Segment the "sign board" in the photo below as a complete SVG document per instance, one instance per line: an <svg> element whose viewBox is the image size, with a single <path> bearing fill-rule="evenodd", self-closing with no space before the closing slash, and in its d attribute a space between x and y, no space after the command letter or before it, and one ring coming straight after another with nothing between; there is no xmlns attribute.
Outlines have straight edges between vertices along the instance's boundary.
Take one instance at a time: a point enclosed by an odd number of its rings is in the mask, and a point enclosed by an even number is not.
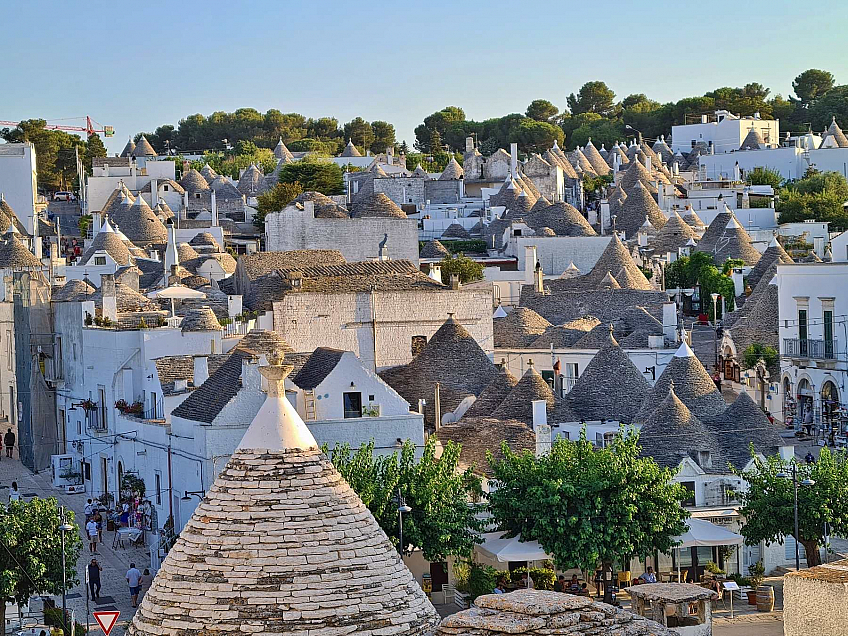
<svg viewBox="0 0 848 636"><path fill-rule="evenodd" d="M103 630L105 636L108 636L110 632L115 625L120 614L120 611L96 611L92 613L94 617Z"/></svg>
<svg viewBox="0 0 848 636"><path fill-rule="evenodd" d="M738 590L739 588L738 584L734 581L727 581L722 583L722 585L725 590L729 590L734 591Z"/></svg>

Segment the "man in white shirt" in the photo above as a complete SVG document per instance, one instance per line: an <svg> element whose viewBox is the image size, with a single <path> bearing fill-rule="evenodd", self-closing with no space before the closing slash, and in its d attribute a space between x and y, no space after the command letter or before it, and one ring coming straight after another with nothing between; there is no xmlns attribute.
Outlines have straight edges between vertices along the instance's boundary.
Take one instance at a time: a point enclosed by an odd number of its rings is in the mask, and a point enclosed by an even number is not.
<svg viewBox="0 0 848 636"><path fill-rule="evenodd" d="M129 585L132 602L132 607L136 608L138 604L138 597L141 587L141 572L136 568L134 563L130 563L130 568L127 572L126 577Z"/></svg>
<svg viewBox="0 0 848 636"><path fill-rule="evenodd" d="M85 507L84 508L85 519L87 523L93 515L93 511L94 507L92 499L88 499Z"/></svg>
<svg viewBox="0 0 848 636"><path fill-rule="evenodd" d="M92 554L97 552L97 542L99 533L97 523L91 518L86 524L86 530L88 534L89 538L89 549Z"/></svg>

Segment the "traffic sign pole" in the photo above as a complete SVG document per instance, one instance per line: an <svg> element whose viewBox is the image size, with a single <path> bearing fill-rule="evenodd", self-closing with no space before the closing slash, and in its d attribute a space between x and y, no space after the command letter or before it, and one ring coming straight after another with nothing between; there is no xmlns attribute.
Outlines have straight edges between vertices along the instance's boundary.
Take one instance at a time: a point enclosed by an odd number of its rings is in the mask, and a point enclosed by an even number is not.
<svg viewBox="0 0 848 636"><path fill-rule="evenodd" d="M109 634L117 622L120 612L118 611L96 611L92 613L100 626L103 630L105 636L109 636Z"/></svg>

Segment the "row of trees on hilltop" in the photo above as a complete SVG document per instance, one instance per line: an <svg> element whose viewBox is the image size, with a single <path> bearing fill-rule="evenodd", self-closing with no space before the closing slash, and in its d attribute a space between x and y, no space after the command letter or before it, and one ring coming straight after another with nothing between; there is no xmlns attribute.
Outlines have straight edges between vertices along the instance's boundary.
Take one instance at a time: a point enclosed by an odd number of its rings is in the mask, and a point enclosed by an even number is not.
<svg viewBox="0 0 848 636"><path fill-rule="evenodd" d="M158 152L164 152L166 147L173 151L180 152L215 149L224 149L228 143L233 146L239 142L251 142L260 148L273 148L281 138L291 151L309 151L328 156L338 155L350 139L364 155L366 150L381 152L396 142L394 125L384 121L368 122L359 116L342 125L333 117L312 118L296 113L284 113L274 108L264 113L252 108L241 108L231 113L218 110L207 117L198 113L180 120L176 127L170 124L158 126L152 133L138 133L136 140L144 134Z"/></svg>
<svg viewBox="0 0 848 636"><path fill-rule="evenodd" d="M818 132L830 124L832 115L848 125L848 86L835 86L834 76L826 71L811 68L797 76L793 82L794 96L771 95L770 89L758 83L749 83L740 88L722 87L698 96L665 103L650 99L645 93L631 94L617 101L615 92L602 81L587 82L576 92L569 95L562 110L550 101L539 98L530 103L524 114L515 113L482 121L468 120L462 107L449 106L426 117L415 130L415 148L425 153L441 149L463 151L467 136L474 136L482 155L487 155L516 141L523 152L538 152L550 147L554 141L569 148L585 145L590 137L598 147L634 136L636 130L651 139L670 134L671 126L696 122L700 116L722 108L745 117L758 112L763 119L781 119L783 130L805 130L808 123Z"/></svg>

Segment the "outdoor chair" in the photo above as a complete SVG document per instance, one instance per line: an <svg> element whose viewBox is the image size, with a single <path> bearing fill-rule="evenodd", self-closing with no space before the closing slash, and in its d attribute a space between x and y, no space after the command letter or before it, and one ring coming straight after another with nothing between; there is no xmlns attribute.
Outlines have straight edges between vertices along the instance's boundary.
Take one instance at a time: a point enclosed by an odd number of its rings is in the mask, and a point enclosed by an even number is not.
<svg viewBox="0 0 848 636"><path fill-rule="evenodd" d="M618 581L619 587L625 587L631 585L631 571L618 571Z"/></svg>

